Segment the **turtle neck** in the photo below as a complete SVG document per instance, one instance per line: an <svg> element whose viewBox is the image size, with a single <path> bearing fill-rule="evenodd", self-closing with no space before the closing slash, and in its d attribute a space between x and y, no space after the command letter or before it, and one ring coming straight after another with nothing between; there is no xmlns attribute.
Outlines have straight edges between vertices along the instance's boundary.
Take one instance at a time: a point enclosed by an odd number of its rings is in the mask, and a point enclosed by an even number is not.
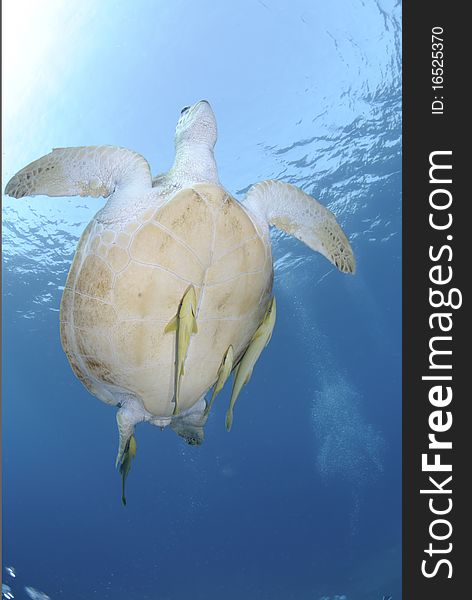
<svg viewBox="0 0 472 600"><path fill-rule="evenodd" d="M206 182L219 184L219 180L213 150L205 143L192 142L178 145L176 147L176 154L173 166L169 171L166 177L166 183L172 185L176 184L180 187L199 182Z"/></svg>

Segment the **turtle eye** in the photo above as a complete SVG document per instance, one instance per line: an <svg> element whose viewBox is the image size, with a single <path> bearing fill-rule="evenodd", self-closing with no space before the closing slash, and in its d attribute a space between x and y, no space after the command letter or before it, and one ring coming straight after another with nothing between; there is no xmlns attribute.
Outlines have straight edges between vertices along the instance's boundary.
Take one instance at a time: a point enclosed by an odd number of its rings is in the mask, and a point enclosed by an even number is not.
<svg viewBox="0 0 472 600"><path fill-rule="evenodd" d="M182 109L180 114L182 115L190 109L190 106L187 106Z"/></svg>

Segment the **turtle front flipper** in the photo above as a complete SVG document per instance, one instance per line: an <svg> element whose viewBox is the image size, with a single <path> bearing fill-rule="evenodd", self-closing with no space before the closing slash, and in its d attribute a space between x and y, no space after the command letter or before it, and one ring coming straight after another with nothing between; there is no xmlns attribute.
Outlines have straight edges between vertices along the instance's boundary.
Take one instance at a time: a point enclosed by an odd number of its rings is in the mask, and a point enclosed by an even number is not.
<svg viewBox="0 0 472 600"><path fill-rule="evenodd" d="M355 260L351 246L347 238L332 212L313 198L295 186L290 184L274 180L265 180L254 185L250 188L243 205L264 221L287 233L296 237L313 250L319 252L323 255L342 272L355 273Z"/></svg>
<svg viewBox="0 0 472 600"><path fill-rule="evenodd" d="M149 165L143 157L135 152L124 148L107 145L63 148L57 148L47 155L31 163L18 172L8 183L5 190L6 194L15 198L38 195L59 196L78 196L107 197L117 189L132 188L136 190L152 189L152 178Z"/></svg>

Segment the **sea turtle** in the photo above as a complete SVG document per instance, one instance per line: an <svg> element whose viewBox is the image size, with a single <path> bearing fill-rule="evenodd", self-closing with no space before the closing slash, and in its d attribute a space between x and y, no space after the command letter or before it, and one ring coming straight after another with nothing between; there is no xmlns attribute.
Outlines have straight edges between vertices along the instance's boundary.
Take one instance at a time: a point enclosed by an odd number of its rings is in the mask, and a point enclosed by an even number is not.
<svg viewBox="0 0 472 600"><path fill-rule="evenodd" d="M147 161L139 154L124 148L109 146L59 148L23 168L8 182L5 193L16 198L41 194L52 196L102 196L108 199L83 232L66 283L61 304L61 342L75 375L94 396L119 408L117 415L120 439L117 461L124 480L136 450L133 427L142 420L164 428L167 424L191 444L201 443L209 406L203 398L213 384L218 393L233 369L235 373L233 392L226 422L229 430L236 396L250 377L255 362L269 340L275 320L275 301L271 298L273 275L269 230L271 225L292 235L327 258L343 272L354 273L355 260L347 238L331 212L295 186L271 179L252 185L242 205L220 185L213 150L217 137L216 121L210 104L204 100L182 109L175 133L175 161L168 173L153 178Z"/></svg>

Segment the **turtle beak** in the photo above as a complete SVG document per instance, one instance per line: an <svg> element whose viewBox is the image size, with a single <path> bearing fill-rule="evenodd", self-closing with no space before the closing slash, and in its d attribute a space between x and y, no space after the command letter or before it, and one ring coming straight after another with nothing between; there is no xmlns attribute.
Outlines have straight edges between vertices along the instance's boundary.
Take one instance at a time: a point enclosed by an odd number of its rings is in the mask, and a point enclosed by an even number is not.
<svg viewBox="0 0 472 600"><path fill-rule="evenodd" d="M195 107L201 107L206 109L206 110L210 109L209 110L213 115L213 111L210 102L207 100L204 99L199 101L195 104Z"/></svg>

